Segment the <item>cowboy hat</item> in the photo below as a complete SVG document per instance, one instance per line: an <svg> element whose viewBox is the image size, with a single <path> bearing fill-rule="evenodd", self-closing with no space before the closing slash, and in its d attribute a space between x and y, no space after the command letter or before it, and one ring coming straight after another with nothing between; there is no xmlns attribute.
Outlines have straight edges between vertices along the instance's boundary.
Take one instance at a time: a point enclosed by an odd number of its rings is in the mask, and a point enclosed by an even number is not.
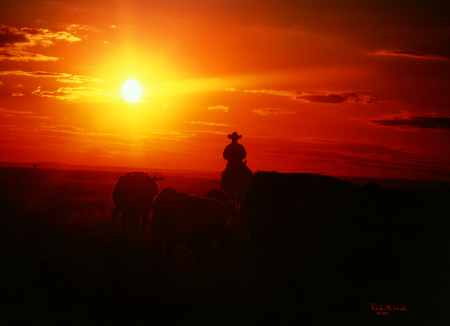
<svg viewBox="0 0 450 326"><path fill-rule="evenodd" d="M237 140L243 137L241 136L243 135L239 135L235 130L232 134L230 134L227 136L228 138L233 140L233 139Z"/></svg>

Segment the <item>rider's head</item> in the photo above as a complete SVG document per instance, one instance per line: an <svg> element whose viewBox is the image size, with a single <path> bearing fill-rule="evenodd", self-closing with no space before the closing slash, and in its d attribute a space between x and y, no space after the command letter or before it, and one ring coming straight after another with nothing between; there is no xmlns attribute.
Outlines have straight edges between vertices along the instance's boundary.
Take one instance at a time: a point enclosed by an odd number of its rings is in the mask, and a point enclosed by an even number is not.
<svg viewBox="0 0 450 326"><path fill-rule="evenodd" d="M228 135L228 138L231 139L233 143L237 142L241 137L242 139L242 135L239 135L235 130L233 133Z"/></svg>

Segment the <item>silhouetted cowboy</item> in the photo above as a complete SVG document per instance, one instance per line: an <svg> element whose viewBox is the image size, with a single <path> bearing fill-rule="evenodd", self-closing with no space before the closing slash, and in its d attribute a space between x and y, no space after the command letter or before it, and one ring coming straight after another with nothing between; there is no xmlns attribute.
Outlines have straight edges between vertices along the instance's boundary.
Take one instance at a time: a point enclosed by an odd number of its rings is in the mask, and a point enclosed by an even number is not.
<svg viewBox="0 0 450 326"><path fill-rule="evenodd" d="M231 139L231 144L227 145L223 153L223 155L224 159L228 161L227 165L231 167L236 167L244 163L243 161L246 157L246 151L243 145L239 143L238 144L238 140L243 137L236 132L232 132L234 133L228 135L228 138Z"/></svg>
<svg viewBox="0 0 450 326"><path fill-rule="evenodd" d="M221 187L223 191L236 201L237 207L242 197L245 193L251 180L252 172L247 166L245 159L247 155L244 146L237 141L243 137L236 132L231 133L227 138L231 139L231 143L227 145L223 153L224 160L227 160L227 165L225 169L222 173L221 183Z"/></svg>

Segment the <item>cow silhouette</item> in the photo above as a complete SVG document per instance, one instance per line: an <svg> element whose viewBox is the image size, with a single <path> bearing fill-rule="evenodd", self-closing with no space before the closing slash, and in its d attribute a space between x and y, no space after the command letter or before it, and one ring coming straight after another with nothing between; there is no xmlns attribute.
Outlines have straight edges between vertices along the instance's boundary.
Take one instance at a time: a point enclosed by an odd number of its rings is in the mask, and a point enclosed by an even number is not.
<svg viewBox="0 0 450 326"><path fill-rule="evenodd" d="M206 193L206 197L212 199L214 199L222 201L231 201L232 199L231 197L226 194L223 190L215 189L215 188L210 190Z"/></svg>
<svg viewBox="0 0 450 326"><path fill-rule="evenodd" d="M219 200L182 193L170 188L166 188L159 193L154 202L154 212L151 224L151 237L155 245L163 255L170 256L178 248L185 247L195 255L218 249L223 243L227 232L228 224L234 212L231 206Z"/></svg>
<svg viewBox="0 0 450 326"><path fill-rule="evenodd" d="M126 231L137 230L144 228L148 223L153 201L159 190L157 182L161 178L149 176L147 173L141 172L132 172L120 177L115 186L112 195L113 201L115 205L112 216L113 222Z"/></svg>

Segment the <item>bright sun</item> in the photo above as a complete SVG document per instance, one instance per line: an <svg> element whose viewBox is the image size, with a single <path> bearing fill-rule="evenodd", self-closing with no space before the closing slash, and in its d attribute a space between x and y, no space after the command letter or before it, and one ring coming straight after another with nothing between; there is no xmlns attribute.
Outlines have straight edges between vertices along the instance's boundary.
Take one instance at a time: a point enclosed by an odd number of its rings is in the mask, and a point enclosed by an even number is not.
<svg viewBox="0 0 450 326"><path fill-rule="evenodd" d="M143 91L141 84L137 80L131 79L127 79L123 84L121 90L121 95L123 100L129 103L136 103L140 101L142 97Z"/></svg>

